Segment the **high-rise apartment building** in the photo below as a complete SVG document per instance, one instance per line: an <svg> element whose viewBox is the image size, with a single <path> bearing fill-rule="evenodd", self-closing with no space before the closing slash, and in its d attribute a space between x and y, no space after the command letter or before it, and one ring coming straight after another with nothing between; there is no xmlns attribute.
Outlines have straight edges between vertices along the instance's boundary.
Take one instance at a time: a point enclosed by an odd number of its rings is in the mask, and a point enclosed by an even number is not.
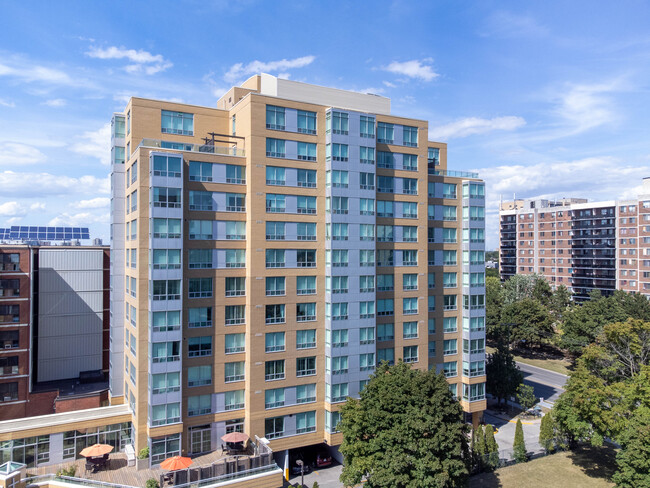
<svg viewBox="0 0 650 488"><path fill-rule="evenodd" d="M206 452L220 447L222 434L236 430L268 439L274 452L324 442L336 447L342 441L337 429L340 406L348 396L356 397L379 362L403 360L420 369L434 368L444 373L469 418L476 422L485 408L484 255L484 186L477 174L447 171L447 144L428 142L428 122L391 115L389 99L258 75L226 93L213 108L134 98L112 119L112 259L111 399L130 405L136 451L149 445L153 464L172 454Z"/></svg>
<svg viewBox="0 0 650 488"><path fill-rule="evenodd" d="M93 246L59 246L12 244L0 244L0 421L100 406L108 402L109 330L109 247Z"/></svg>
<svg viewBox="0 0 650 488"><path fill-rule="evenodd" d="M544 275L553 286L564 285L574 293L575 299L582 300L587 299L592 290L599 290L604 295L610 295L617 289L650 295L650 178L644 178L642 192L636 200L589 202L585 199L566 199L559 201L537 200L520 200L500 204L500 265L502 281L515 274L538 273Z"/></svg>

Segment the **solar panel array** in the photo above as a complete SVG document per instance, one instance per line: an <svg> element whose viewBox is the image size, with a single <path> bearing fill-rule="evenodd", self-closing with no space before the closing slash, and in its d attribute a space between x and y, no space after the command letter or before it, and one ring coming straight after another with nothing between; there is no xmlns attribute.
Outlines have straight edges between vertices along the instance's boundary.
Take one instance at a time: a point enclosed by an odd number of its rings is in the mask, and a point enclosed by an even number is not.
<svg viewBox="0 0 650 488"><path fill-rule="evenodd" d="M0 228L0 239L9 240L61 240L84 239L90 239L89 228L77 227L51 227L29 226L13 226L9 229L5 228Z"/></svg>

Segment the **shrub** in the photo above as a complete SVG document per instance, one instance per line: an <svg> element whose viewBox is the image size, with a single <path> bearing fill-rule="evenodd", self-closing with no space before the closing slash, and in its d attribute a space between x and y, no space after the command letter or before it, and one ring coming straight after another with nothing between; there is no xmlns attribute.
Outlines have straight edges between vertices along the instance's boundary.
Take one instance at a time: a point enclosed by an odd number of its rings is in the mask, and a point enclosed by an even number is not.
<svg viewBox="0 0 650 488"><path fill-rule="evenodd" d="M65 476L69 477L73 477L75 476L77 467L74 464L66 468L62 468L56 472L56 476L58 477Z"/></svg>
<svg viewBox="0 0 650 488"><path fill-rule="evenodd" d="M146 482L145 487L148 488L159 488L159 482L154 478L149 478Z"/></svg>
<svg viewBox="0 0 650 488"><path fill-rule="evenodd" d="M146 448L143 448L139 451L138 456L139 459L148 459L149 457L149 447L144 447Z"/></svg>

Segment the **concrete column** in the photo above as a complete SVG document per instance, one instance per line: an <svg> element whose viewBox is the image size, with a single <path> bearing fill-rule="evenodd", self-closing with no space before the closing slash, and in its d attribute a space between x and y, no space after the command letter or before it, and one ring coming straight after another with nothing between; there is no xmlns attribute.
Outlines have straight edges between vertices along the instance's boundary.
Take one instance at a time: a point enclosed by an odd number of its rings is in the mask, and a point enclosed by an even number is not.
<svg viewBox="0 0 650 488"><path fill-rule="evenodd" d="M57 464L63 462L63 441L64 433L55 433L50 435L50 458L48 464Z"/></svg>

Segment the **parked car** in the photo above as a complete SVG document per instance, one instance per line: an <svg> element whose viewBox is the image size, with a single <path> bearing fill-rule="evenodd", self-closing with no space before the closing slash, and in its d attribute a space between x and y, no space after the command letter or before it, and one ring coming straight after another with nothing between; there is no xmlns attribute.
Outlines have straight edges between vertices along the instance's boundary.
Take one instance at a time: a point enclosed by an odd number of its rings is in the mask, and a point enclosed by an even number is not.
<svg viewBox="0 0 650 488"><path fill-rule="evenodd" d="M301 466L295 462L299 459L297 458L291 462L291 467L290 467L292 476L293 475L300 475L301 473ZM305 462L304 463L304 474L308 474L312 472L312 467L309 463Z"/></svg>
<svg viewBox="0 0 650 488"><path fill-rule="evenodd" d="M316 455L315 462L315 466L319 468L330 466L332 463L332 458L327 450L319 450Z"/></svg>

